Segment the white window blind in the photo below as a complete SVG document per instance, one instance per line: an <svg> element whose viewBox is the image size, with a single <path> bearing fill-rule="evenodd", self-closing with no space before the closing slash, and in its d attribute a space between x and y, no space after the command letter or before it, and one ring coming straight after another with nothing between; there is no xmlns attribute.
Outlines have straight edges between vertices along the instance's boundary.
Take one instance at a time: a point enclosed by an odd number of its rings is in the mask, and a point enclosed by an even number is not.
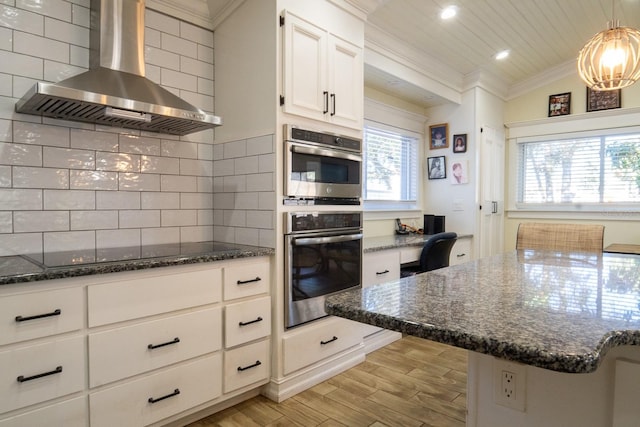
<svg viewBox="0 0 640 427"><path fill-rule="evenodd" d="M394 131L380 129L367 125L364 130L364 174L363 197L365 201L415 202L417 197L418 139L402 133L400 129Z"/></svg>
<svg viewBox="0 0 640 427"><path fill-rule="evenodd" d="M640 203L640 133L617 135L599 135L576 138L518 143L518 167L517 204L521 206L537 204L617 204Z"/></svg>

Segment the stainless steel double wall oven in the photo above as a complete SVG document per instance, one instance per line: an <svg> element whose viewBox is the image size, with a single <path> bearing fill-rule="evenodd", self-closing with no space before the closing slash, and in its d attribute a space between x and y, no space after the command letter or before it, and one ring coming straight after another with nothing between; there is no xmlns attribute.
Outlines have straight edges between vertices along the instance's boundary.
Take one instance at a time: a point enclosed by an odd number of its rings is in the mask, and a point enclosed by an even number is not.
<svg viewBox="0 0 640 427"><path fill-rule="evenodd" d="M345 206L360 206L362 190L362 140L325 132L318 132L287 125L284 128L285 138L285 196L284 201L286 205L309 206L323 206L322 210L313 211L299 210L285 214L285 270L286 274L285 295L286 302L285 327L290 328L326 316L324 301L328 295L361 286L362 270L362 212ZM327 205L337 207L331 210Z"/></svg>

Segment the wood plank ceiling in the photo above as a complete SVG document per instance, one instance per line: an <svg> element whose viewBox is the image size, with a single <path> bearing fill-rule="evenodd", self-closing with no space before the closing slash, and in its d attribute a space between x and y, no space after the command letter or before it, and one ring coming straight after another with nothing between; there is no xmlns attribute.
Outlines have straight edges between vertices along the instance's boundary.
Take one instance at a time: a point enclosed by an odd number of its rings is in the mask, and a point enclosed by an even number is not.
<svg viewBox="0 0 640 427"><path fill-rule="evenodd" d="M607 22L612 19L612 5L615 19L619 20L621 25L640 29L640 0L612 0L588 0L375 0L374 10L368 15L367 32L385 35L397 43L403 43L430 62L440 64L440 68L451 69L451 75L464 77L480 71L488 73L502 81L509 87L524 83L549 70L575 61L579 50L594 34L607 28ZM396 77L369 66L365 66L365 80L369 86L381 91L412 98L412 102L428 107L443 102L439 97L398 81ZM457 5L459 9L456 17L449 21L440 20L439 15L444 6ZM510 55L505 61L494 60L495 53L505 49L510 50ZM371 11L371 0L367 0ZM351 0L355 3L361 0Z"/></svg>

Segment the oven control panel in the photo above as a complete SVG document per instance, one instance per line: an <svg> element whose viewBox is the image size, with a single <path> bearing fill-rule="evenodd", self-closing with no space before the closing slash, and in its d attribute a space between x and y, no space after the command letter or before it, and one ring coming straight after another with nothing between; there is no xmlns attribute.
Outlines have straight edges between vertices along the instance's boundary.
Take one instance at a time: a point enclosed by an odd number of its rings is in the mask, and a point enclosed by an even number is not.
<svg viewBox="0 0 640 427"><path fill-rule="evenodd" d="M287 213L286 220L287 234L323 230L335 230L353 228L362 228L362 212L302 212L300 213Z"/></svg>
<svg viewBox="0 0 640 427"><path fill-rule="evenodd" d="M358 139L348 137L335 134L318 132L303 129L291 126L292 125L285 125L285 139L287 140L308 143L342 149L360 153L362 150L362 141Z"/></svg>

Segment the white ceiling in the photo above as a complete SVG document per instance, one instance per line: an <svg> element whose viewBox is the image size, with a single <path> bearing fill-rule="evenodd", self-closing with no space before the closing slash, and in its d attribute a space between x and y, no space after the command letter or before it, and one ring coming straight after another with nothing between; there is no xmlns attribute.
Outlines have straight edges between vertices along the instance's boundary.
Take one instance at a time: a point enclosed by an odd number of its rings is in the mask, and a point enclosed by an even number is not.
<svg viewBox="0 0 640 427"><path fill-rule="evenodd" d="M379 34L387 35L392 43L403 43L418 55L424 56L422 62L439 69L440 75L448 73L455 82L481 72L494 76L505 83L507 88L522 85L553 68L572 63L583 45L596 33L605 29L612 16L612 0L349 0L368 10L367 43L373 36L378 44L382 39ZM423 88L400 80L395 76L365 64L365 80L367 85L384 92L395 94L425 107L446 102ZM615 0L615 17L622 25L640 29L640 0ZM458 15L450 21L440 21L439 14L442 8L453 4L459 7ZM494 54L508 48L512 54L501 62L494 60Z"/></svg>

